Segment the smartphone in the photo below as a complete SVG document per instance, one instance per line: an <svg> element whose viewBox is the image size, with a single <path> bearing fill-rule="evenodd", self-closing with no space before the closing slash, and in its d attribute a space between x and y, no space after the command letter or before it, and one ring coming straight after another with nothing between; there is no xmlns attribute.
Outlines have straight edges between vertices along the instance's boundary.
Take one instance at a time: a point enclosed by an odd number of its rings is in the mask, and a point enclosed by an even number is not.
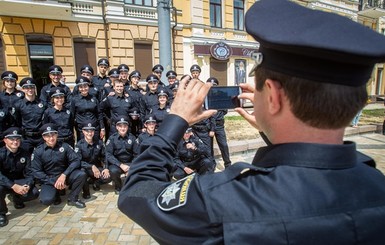
<svg viewBox="0 0 385 245"><path fill-rule="evenodd" d="M237 107L242 107L243 103L243 100L238 98L238 95L242 92L240 87L238 86L215 86L211 87L205 99L204 107L207 109L217 109L215 110L224 109L233 109Z"/></svg>

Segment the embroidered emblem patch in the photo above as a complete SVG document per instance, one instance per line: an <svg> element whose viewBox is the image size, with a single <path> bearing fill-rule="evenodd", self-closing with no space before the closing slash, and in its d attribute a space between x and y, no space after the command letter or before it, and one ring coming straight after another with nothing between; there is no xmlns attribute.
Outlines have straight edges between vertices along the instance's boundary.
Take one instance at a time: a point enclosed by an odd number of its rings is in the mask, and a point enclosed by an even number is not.
<svg viewBox="0 0 385 245"><path fill-rule="evenodd" d="M2 110L0 113L0 117L4 117L5 114Z"/></svg>
<svg viewBox="0 0 385 245"><path fill-rule="evenodd" d="M79 152L79 148L77 147L76 146L74 150L77 154Z"/></svg>
<svg viewBox="0 0 385 245"><path fill-rule="evenodd" d="M131 145L132 144L132 140L130 138L127 142L129 142L127 143Z"/></svg>
<svg viewBox="0 0 385 245"><path fill-rule="evenodd" d="M171 184L162 191L159 195L157 199L157 204L160 209L164 211L169 211L185 205L187 201L188 193L191 182L196 174L193 174L186 177Z"/></svg>
<svg viewBox="0 0 385 245"><path fill-rule="evenodd" d="M60 147L59 150L60 152L64 152L64 147Z"/></svg>
<svg viewBox="0 0 385 245"><path fill-rule="evenodd" d="M39 103L38 106L39 108L43 108L44 105L41 103Z"/></svg>
<svg viewBox="0 0 385 245"><path fill-rule="evenodd" d="M66 112L69 116L70 112L68 109Z"/></svg>
<svg viewBox="0 0 385 245"><path fill-rule="evenodd" d="M25 163L26 160L23 156L21 159L20 157L20 162L23 163Z"/></svg>

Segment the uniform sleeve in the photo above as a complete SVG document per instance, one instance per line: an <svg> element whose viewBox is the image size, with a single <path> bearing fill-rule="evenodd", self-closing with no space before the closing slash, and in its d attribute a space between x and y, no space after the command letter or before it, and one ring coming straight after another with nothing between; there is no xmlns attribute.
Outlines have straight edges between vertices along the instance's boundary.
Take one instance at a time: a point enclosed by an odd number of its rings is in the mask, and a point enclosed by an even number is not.
<svg viewBox="0 0 385 245"><path fill-rule="evenodd" d="M203 244L207 239L212 231L209 225L209 218L205 211L206 209L205 205L197 184L194 178L190 176L187 183L187 179L183 179L182 182L171 184L169 172L171 169L177 143L182 137L184 132L188 127L187 123L181 118L175 115L169 115L158 131L156 135L143 141L141 147L141 153L132 164L125 184L119 196L118 205L119 209L141 226L153 237L161 244ZM182 205L177 205L169 211L160 208L161 205L169 205L173 202L181 201L182 196L172 194L180 191L182 186L185 186L185 193L187 197Z"/></svg>
<svg viewBox="0 0 385 245"><path fill-rule="evenodd" d="M3 171L0 171L0 184L1 186L5 186L9 188L11 188L13 186L14 182L12 181L1 172ZM2 155L0 158L0 170L2 169L4 165L4 161L6 161L6 160Z"/></svg>
<svg viewBox="0 0 385 245"><path fill-rule="evenodd" d="M114 164L112 165L120 166L120 162L114 155L114 145L113 140L114 142L114 137L110 137L107 142L106 145L105 152L105 156L107 165Z"/></svg>
<svg viewBox="0 0 385 245"><path fill-rule="evenodd" d="M56 178L50 178L44 171L43 163L41 159L40 148L38 148L34 150L34 152L31 157L32 161L31 165L33 176L38 180L44 184L54 184L56 180Z"/></svg>
<svg viewBox="0 0 385 245"><path fill-rule="evenodd" d="M74 170L79 169L80 169L81 164L80 162L80 158L76 152L67 144L64 143L63 146L65 145L66 155L67 153L67 158L69 165L67 168L63 173L64 174L67 176L69 176Z"/></svg>
<svg viewBox="0 0 385 245"><path fill-rule="evenodd" d="M213 117L211 117L207 120L209 120L209 130L211 131L215 131L215 118Z"/></svg>

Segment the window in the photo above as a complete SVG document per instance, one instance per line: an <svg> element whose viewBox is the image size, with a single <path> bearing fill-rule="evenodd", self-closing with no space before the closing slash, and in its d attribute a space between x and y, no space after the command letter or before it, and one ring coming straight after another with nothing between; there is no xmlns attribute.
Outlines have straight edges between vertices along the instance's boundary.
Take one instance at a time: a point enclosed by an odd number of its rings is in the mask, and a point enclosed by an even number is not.
<svg viewBox="0 0 385 245"><path fill-rule="evenodd" d="M153 0L125 0L125 3L128 4L138 5L145 6L153 6Z"/></svg>
<svg viewBox="0 0 385 245"><path fill-rule="evenodd" d="M222 17L221 4L221 0L210 0L210 24L212 27L216 27L221 28L222 26Z"/></svg>
<svg viewBox="0 0 385 245"><path fill-rule="evenodd" d="M134 43L135 67L135 69L140 71L142 75L142 78L146 78L147 74L152 74L153 61L152 50L152 44L150 43Z"/></svg>
<svg viewBox="0 0 385 245"><path fill-rule="evenodd" d="M79 74L80 70L82 66L87 64L93 67L95 72L96 70L95 68L97 63L96 61L96 57L95 42L93 39L81 38L74 38L74 46L75 60L76 74Z"/></svg>
<svg viewBox="0 0 385 245"><path fill-rule="evenodd" d="M54 64L54 55L52 43L52 37L48 35L41 35L28 34L26 37L28 45L29 59L30 61L31 73L37 84L36 84L38 95L39 95L42 87L50 81L48 75L48 70L50 66Z"/></svg>
<svg viewBox="0 0 385 245"><path fill-rule="evenodd" d="M234 0L234 29L237 30L244 30L244 0Z"/></svg>

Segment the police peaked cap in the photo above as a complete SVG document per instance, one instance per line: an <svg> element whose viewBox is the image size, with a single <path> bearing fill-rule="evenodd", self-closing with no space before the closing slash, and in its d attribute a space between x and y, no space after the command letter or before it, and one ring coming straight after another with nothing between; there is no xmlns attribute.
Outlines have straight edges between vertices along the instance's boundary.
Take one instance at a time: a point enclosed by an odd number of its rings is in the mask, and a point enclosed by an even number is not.
<svg viewBox="0 0 385 245"><path fill-rule="evenodd" d="M214 85L218 85L219 84L218 79L214 77L211 77L207 79L206 83L212 83Z"/></svg>
<svg viewBox="0 0 385 245"><path fill-rule="evenodd" d="M4 80L11 80L15 81L18 80L18 76L15 72L11 71L4 71L1 76L1 79Z"/></svg>
<svg viewBox="0 0 385 245"><path fill-rule="evenodd" d="M129 124L129 118L126 116L118 116L116 121L116 125L119 124L123 123L125 124Z"/></svg>
<svg viewBox="0 0 385 245"><path fill-rule="evenodd" d="M107 61L109 60L105 58L101 58L101 60L100 58L97 64L98 66L103 65L109 67L110 65L109 61Z"/></svg>
<svg viewBox="0 0 385 245"><path fill-rule="evenodd" d="M91 120L85 120L81 125L81 129L84 130L94 130L96 129Z"/></svg>
<svg viewBox="0 0 385 245"><path fill-rule="evenodd" d="M59 66L57 65L53 65L51 66L50 66L48 70L50 74L61 74L63 73L63 69Z"/></svg>
<svg viewBox="0 0 385 245"><path fill-rule="evenodd" d="M162 72L164 71L164 69L162 65L158 64L156 65L152 68L152 69L153 72L157 71Z"/></svg>
<svg viewBox="0 0 385 245"><path fill-rule="evenodd" d="M53 87L50 89L50 93L49 94L51 98L53 97L60 96L64 96L65 94L65 90L61 87Z"/></svg>
<svg viewBox="0 0 385 245"><path fill-rule="evenodd" d="M58 133L56 125L52 123L46 123L48 124L44 124L40 129L40 133L43 135L50 133Z"/></svg>
<svg viewBox="0 0 385 245"><path fill-rule="evenodd" d="M190 69L190 72L196 71L201 72L201 70L200 66L195 64L196 65L192 65Z"/></svg>
<svg viewBox="0 0 385 245"><path fill-rule="evenodd" d="M167 72L166 75L167 78L176 78L177 77L177 73L175 71L171 70Z"/></svg>
<svg viewBox="0 0 385 245"><path fill-rule="evenodd" d="M91 82L88 78L83 76L79 76L75 81L76 85L88 84L88 86Z"/></svg>
<svg viewBox="0 0 385 245"><path fill-rule="evenodd" d="M80 73L87 73L93 75L94 73L94 72L93 68L89 65L83 65L80 70Z"/></svg>
<svg viewBox="0 0 385 245"><path fill-rule="evenodd" d="M164 90L160 90L158 93L158 97L162 96L166 96L168 99L168 95Z"/></svg>
<svg viewBox="0 0 385 245"><path fill-rule="evenodd" d="M154 116L155 115L147 115L145 121L145 123L155 122L156 124L156 120Z"/></svg>
<svg viewBox="0 0 385 245"><path fill-rule="evenodd" d="M132 72L131 73L129 76L129 80L130 79L133 77L138 77L140 80L141 76L141 73L139 71L135 70Z"/></svg>
<svg viewBox="0 0 385 245"><path fill-rule="evenodd" d="M256 61L256 65L291 76L312 80L319 82L353 86L360 86L366 84L371 75L374 65L385 60L385 37L362 25L352 21L345 17L334 14L307 8L286 0L261 0L253 4L246 14L245 19L246 31L260 43L259 53L252 55Z"/></svg>
<svg viewBox="0 0 385 245"><path fill-rule="evenodd" d="M11 127L7 129L3 132L3 138L21 138L22 136L22 130L18 127Z"/></svg>
<svg viewBox="0 0 385 245"><path fill-rule="evenodd" d="M121 72L128 72L129 71L129 67L125 64L122 64L118 66L118 71Z"/></svg>
<svg viewBox="0 0 385 245"><path fill-rule="evenodd" d="M119 74L119 70L116 68L114 68L110 70L108 74L108 76L115 78L118 78L120 73Z"/></svg>
<svg viewBox="0 0 385 245"><path fill-rule="evenodd" d="M33 78L29 77L26 77L22 79L19 84L22 88L25 86L36 86L36 82Z"/></svg>
<svg viewBox="0 0 385 245"><path fill-rule="evenodd" d="M159 83L159 78L155 75L150 75L146 78L146 82L155 82Z"/></svg>

